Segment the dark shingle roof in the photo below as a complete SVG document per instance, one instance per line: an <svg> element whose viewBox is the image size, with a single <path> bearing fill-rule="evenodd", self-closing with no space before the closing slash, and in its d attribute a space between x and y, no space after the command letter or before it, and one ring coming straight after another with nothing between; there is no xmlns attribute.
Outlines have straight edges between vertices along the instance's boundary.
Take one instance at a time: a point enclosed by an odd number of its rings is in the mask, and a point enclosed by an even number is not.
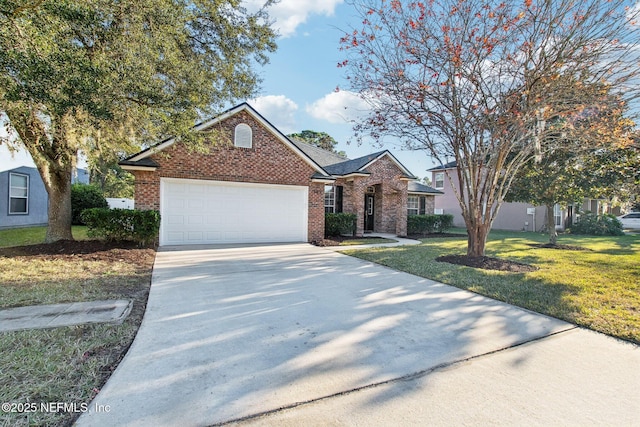
<svg viewBox="0 0 640 427"><path fill-rule="evenodd" d="M290 141L299 149L312 159L318 164L324 168L326 166L346 161L348 158L341 156L336 153L326 150L320 148L294 139L289 138Z"/></svg>
<svg viewBox="0 0 640 427"><path fill-rule="evenodd" d="M453 169L457 167L457 163L458 162L454 161L446 164L429 169L428 171L432 171L449 169Z"/></svg>
<svg viewBox="0 0 640 427"><path fill-rule="evenodd" d="M415 181L409 181L408 184L408 192L411 193L437 194L444 194L444 193L429 186L420 183Z"/></svg>
<svg viewBox="0 0 640 427"><path fill-rule="evenodd" d="M137 161L132 161L128 159L123 160L119 162L119 165L128 166L132 166L153 167L158 167L158 164L150 158L148 157Z"/></svg>
<svg viewBox="0 0 640 427"><path fill-rule="evenodd" d="M361 171L362 168L373 160L382 155L385 151L374 153L358 158L327 166L325 168L326 171L333 175L346 175L346 174L359 172L362 173L366 173L366 171Z"/></svg>

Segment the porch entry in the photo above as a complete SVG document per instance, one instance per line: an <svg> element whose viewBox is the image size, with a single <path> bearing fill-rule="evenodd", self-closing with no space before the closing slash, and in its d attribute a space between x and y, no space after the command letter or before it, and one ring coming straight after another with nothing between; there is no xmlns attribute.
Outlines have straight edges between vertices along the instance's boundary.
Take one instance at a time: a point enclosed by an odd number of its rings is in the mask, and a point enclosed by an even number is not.
<svg viewBox="0 0 640 427"><path fill-rule="evenodd" d="M375 204L375 199L373 194L365 194L365 206L364 231L374 231L374 226Z"/></svg>

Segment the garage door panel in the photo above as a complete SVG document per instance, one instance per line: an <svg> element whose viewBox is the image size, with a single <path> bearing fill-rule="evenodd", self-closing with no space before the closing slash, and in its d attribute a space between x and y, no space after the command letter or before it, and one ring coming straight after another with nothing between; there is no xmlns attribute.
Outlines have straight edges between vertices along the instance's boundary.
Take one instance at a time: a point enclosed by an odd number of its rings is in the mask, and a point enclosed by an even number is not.
<svg viewBox="0 0 640 427"><path fill-rule="evenodd" d="M270 185L189 180L161 179L161 228L160 245L198 244L307 241L308 188L303 186Z"/></svg>

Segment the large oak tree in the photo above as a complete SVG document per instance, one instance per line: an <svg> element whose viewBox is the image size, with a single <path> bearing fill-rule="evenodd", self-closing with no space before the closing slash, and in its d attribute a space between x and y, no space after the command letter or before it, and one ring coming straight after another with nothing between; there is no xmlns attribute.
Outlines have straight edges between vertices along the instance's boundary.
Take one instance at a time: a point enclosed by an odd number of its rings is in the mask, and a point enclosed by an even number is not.
<svg viewBox="0 0 640 427"><path fill-rule="evenodd" d="M31 155L42 177L49 196L49 224L45 241L71 239L70 179L78 152L83 151L85 155L123 153L137 150L142 145L170 135L189 141L199 138L190 131L199 118L219 110L231 101L254 96L259 80L254 67L268 62L267 53L275 50L275 37L264 9L251 13L244 9L240 0L82 0L1 0L0 5L0 109L9 117L7 144L23 144Z"/></svg>
<svg viewBox="0 0 640 427"><path fill-rule="evenodd" d="M461 207L468 234L468 256L483 256L487 235L518 169L532 158L541 158L549 148L545 143L561 141L546 137L548 119L572 114L587 107L592 100L569 87L566 91L555 82L560 75L579 76L583 84L606 83L627 102L637 94L639 28L635 20L640 11L627 1L526 0L515 2L484 0L432 0L405 2L397 0L352 0L352 4L362 23L346 33L341 42L346 59L338 65L345 68L351 89L359 93L371 105L371 115L355 125L356 137L380 139L391 136L400 140L409 148L425 150L443 165L454 159L458 166L454 174L459 185L453 189Z"/></svg>

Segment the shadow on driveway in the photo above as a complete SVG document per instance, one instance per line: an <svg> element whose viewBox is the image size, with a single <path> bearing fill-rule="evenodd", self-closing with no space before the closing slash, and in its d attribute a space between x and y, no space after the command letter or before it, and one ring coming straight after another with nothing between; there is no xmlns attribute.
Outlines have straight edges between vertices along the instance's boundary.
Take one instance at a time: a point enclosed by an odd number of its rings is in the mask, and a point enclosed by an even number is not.
<svg viewBox="0 0 640 427"><path fill-rule="evenodd" d="M221 423L302 403L411 375L571 329L572 325L445 285L306 244L288 244L250 247L209 247L163 250L157 254L148 306L143 323L128 354L89 408L110 408L102 411L92 410L78 419L78 425L207 425Z"/></svg>

